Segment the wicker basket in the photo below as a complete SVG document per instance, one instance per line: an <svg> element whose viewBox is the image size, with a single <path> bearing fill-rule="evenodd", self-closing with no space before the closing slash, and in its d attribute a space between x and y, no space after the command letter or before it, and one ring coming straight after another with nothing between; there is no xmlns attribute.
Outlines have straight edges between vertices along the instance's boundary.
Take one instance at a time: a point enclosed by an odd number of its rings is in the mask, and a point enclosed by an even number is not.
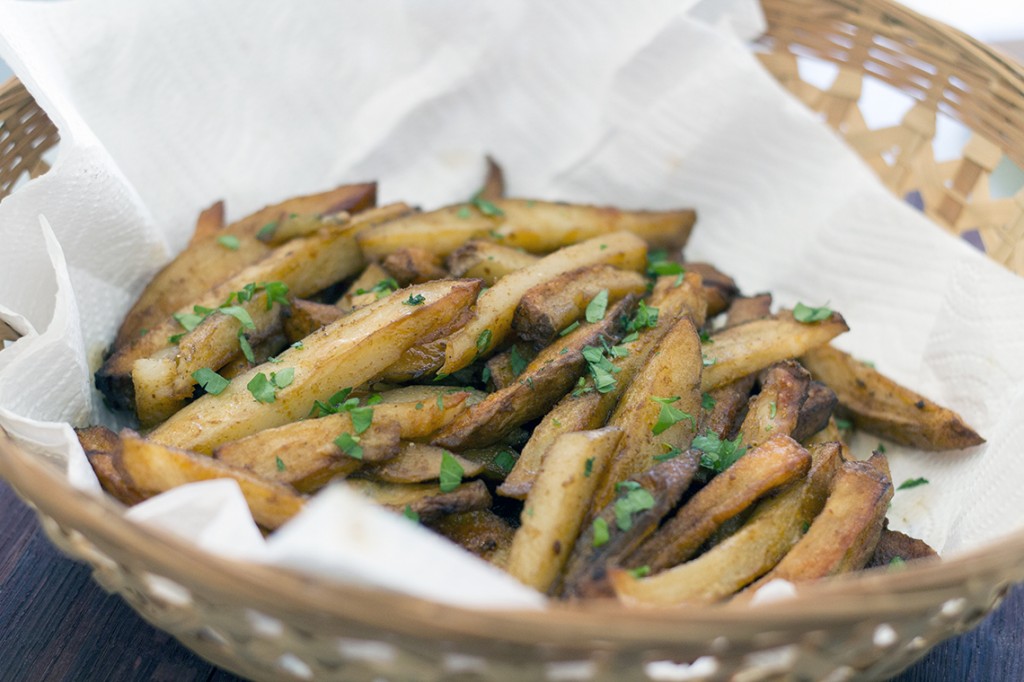
<svg viewBox="0 0 1024 682"><path fill-rule="evenodd" d="M385 592L341 586L281 570L233 562L207 554L170 535L144 530L123 520L118 504L71 490L61 475L45 462L20 451L0 431L0 472L38 512L46 532L65 552L92 565L97 581L132 604L146 619L218 665L258 680L305 679L564 679L624 680L690 674L687 679L877 679L893 674L923 655L934 643L971 628L993 608L1011 584L1024 580L1024 531L989 548L904 572L860 575L808 588L798 599L756 612L729 606L655 612L628 611L609 604L557 608L541 613L468 611ZM763 61L782 83L836 127L899 196L915 191L927 214L947 229L976 236L992 258L1024 274L1024 191L1013 198L992 199L987 178L1004 157L1024 166L1024 70L973 39L885 0L763 0L770 31L761 43ZM6 194L21 176L45 171L40 155L57 142L56 131L20 84L11 81L0 92L0 191ZM917 103L898 126L869 131L857 107L865 77L873 77L911 96ZM959 160L937 163L931 151L937 112L955 118L974 131ZM800 80L797 57L832 61L840 67L832 87L823 91ZM0 324L0 338L14 332Z"/></svg>

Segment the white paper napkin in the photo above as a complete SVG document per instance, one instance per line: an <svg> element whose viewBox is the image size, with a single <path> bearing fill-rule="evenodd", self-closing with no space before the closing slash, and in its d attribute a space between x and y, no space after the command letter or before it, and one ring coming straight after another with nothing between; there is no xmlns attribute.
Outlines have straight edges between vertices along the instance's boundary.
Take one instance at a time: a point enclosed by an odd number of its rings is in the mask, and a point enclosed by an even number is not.
<svg viewBox="0 0 1024 682"><path fill-rule="evenodd" d="M503 162L512 194L653 208L696 206L701 216L687 255L716 262L750 292L771 288L780 304L828 302L845 315L853 330L838 343L896 378L963 413L990 442L965 453L923 455L890 448L895 479L928 477L932 484L897 493L891 517L940 549L956 552L1024 526L1015 480L1024 470L1013 446L1024 396L1021 345L1023 284L892 197L838 139L778 88L735 34L761 25L750 0L622 3L605 1L489 3L387 1L306 3L92 0L59 4L0 3L0 52L61 129L62 143L53 169L0 203L0 236L6 252L0 276L0 314L30 332L0 354L0 424L22 442L67 463L75 485L96 487L66 422L109 420L90 382L104 347L148 276L186 242L198 210L223 197L233 218L285 197L350 181L379 179L383 201L401 199L431 207L464 199L478 184L486 151ZM262 549L225 546L223 551L465 604L430 575L460 575L487 594L504 606L536 607L538 597L393 515L336 513L366 506L331 488ZM226 493L213 531L197 523L172 526L214 552L233 534L252 540L251 522ZM197 502L201 489L181 489L132 513L160 526ZM428 578L365 569L414 547L430 553ZM399 543L351 543L369 528Z"/></svg>

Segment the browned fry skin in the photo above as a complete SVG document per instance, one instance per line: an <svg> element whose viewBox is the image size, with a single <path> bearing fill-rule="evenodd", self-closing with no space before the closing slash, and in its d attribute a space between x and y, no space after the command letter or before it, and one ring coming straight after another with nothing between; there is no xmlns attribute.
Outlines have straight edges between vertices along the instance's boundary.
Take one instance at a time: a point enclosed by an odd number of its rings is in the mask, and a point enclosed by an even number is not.
<svg viewBox="0 0 1024 682"><path fill-rule="evenodd" d="M493 242L478 240L471 240L450 254L446 260L446 266L453 277L479 278L489 287L502 277L506 275L535 263L540 257L521 250Z"/></svg>
<svg viewBox="0 0 1024 682"><path fill-rule="evenodd" d="M728 309L734 298L738 296L739 290L733 278L722 272L709 263L699 262L688 262L683 265L686 270L698 273L702 277L706 296L708 301L708 316L712 317Z"/></svg>
<svg viewBox="0 0 1024 682"><path fill-rule="evenodd" d="M654 573L674 566L690 558L721 524L740 513L765 495L805 475L811 466L811 456L797 442L782 434L776 434L751 450L725 471L714 478L681 508L679 512L670 520L628 559L628 566L649 566Z"/></svg>
<svg viewBox="0 0 1024 682"><path fill-rule="evenodd" d="M726 323L724 329L771 316L772 294L759 294L751 297L742 296L734 298L731 302L727 312Z"/></svg>
<svg viewBox="0 0 1024 682"><path fill-rule="evenodd" d="M624 330L624 320L628 318L636 301L636 297L628 296L609 308L602 319L594 323L582 325L559 341L546 348L530 363L516 382L504 389L497 391L469 409L435 436L434 444L456 450L487 446L496 443L515 428L544 414L575 385L587 362L582 353L588 347L601 348L602 343L612 346L620 339Z"/></svg>
<svg viewBox="0 0 1024 682"><path fill-rule="evenodd" d="M364 468L360 475L377 480L390 483L421 483L438 479L443 455L446 451L442 448L416 442L403 442L395 456L379 464ZM484 472L484 464L449 453L462 468L464 477L475 477Z"/></svg>
<svg viewBox="0 0 1024 682"><path fill-rule="evenodd" d="M888 528L888 520L886 519L878 542L872 555L865 568L887 567L900 562L907 562L922 559L938 559L939 555L928 544L921 540Z"/></svg>
<svg viewBox="0 0 1024 682"><path fill-rule="evenodd" d="M503 389L515 383L520 375L526 368L528 364L536 358L537 352L532 345L524 343L514 343L511 348L492 357L485 365L490 375L490 381L495 391Z"/></svg>
<svg viewBox="0 0 1024 682"><path fill-rule="evenodd" d="M270 248L258 238L262 229L293 213L310 214L363 210L376 202L376 183L342 186L324 193L294 198L265 208L222 229L215 230L211 228L217 221L217 205L201 214L196 236L185 250L156 274L128 313L118 332L113 348L118 350L140 336L142 330L151 329L162 322L178 309L201 297L203 293L269 253ZM217 240L222 237L234 237L238 239L237 249L232 249Z"/></svg>
<svg viewBox="0 0 1024 682"><path fill-rule="evenodd" d="M505 194L505 183L503 170L499 164L490 155L486 155L486 164L487 168L484 182L480 190L477 192L476 197L483 200L492 202L504 198Z"/></svg>
<svg viewBox="0 0 1024 682"><path fill-rule="evenodd" d="M393 282L390 276L379 264L369 263L360 275L350 283L345 293L337 300L335 304L342 314L346 314L386 296L392 291L398 288L397 282Z"/></svg>
<svg viewBox="0 0 1024 682"><path fill-rule="evenodd" d="M440 326L423 336L417 344L407 350L399 359L382 373L380 379L385 382L398 384L417 381L434 374L444 364L446 338L466 324L473 314L470 307L466 306L446 324ZM399 291L394 295L402 297L403 293Z"/></svg>
<svg viewBox="0 0 1024 682"><path fill-rule="evenodd" d="M456 489L446 493L441 491L436 483L396 484L372 481L365 479L346 479L345 484L381 504L399 512L407 510L418 515L422 522L430 523L451 514L472 511L482 511L490 508L492 499L486 485L481 481L474 481L460 484Z"/></svg>
<svg viewBox="0 0 1024 682"><path fill-rule="evenodd" d="M924 450L934 451L972 447L983 443L984 439L966 424L959 415L900 385L879 372L842 351L828 345L806 352L800 359L814 377L828 385L837 395L842 416L848 416L857 428L900 444Z"/></svg>
<svg viewBox="0 0 1024 682"><path fill-rule="evenodd" d="M566 273L532 288L523 295L516 309L512 324L513 330L524 341L532 342L539 349L549 344L565 329L575 321L581 318L588 304L603 290L607 291L609 301L614 302L629 294L640 295L644 293L647 282L641 274L602 264L582 268Z"/></svg>
<svg viewBox="0 0 1024 682"><path fill-rule="evenodd" d="M131 506L144 500L145 496L139 491L133 488L115 465L113 459L114 453L120 448L120 440L116 433L102 426L93 426L84 428L76 428L75 431L89 461L103 489L116 499L126 505Z"/></svg>
<svg viewBox="0 0 1024 682"><path fill-rule="evenodd" d="M202 243L203 241L215 238L224 227L225 223L225 205L223 200L219 200L201 212L197 219L196 225L193 234L190 239L189 246Z"/></svg>
<svg viewBox="0 0 1024 682"><path fill-rule="evenodd" d="M130 485L147 498L185 484L221 478L230 478L237 482L256 522L265 528L275 529L301 511L306 499L288 486L261 478L249 472L235 468L202 455L144 440L132 431L121 431L121 446L114 455L114 463Z"/></svg>
<svg viewBox="0 0 1024 682"><path fill-rule="evenodd" d="M295 298L291 303L285 317L284 324L284 330L290 344L299 341L320 328L335 321L343 315L343 311L339 307Z"/></svg>
<svg viewBox="0 0 1024 682"><path fill-rule="evenodd" d="M819 381L811 381L807 389L807 396L800 408L799 418L791 436L801 443L828 426L833 412L838 402L836 395L829 387Z"/></svg>
<svg viewBox="0 0 1024 682"><path fill-rule="evenodd" d="M699 453L688 451L672 459L660 463L649 470L632 478L651 494L655 503L651 508L631 515L629 527L624 529L616 521L616 501L603 509L596 517L602 519L608 530L608 540L595 548L595 529L593 523L584 527L564 571L559 591L564 598L592 598L615 595L607 579L607 567L619 565L646 539L655 531L661 521L678 503L689 486L699 465Z"/></svg>
<svg viewBox="0 0 1024 682"><path fill-rule="evenodd" d="M771 579L783 579L793 582L814 580L863 568L873 554L882 530L885 515L893 494L892 481L884 471L870 462L849 461L844 464L833 482L832 489L824 508L801 539L773 570L752 586L753 591Z"/></svg>
<svg viewBox="0 0 1024 682"><path fill-rule="evenodd" d="M431 524L432 529L473 554L500 567L507 558L515 531L507 521L489 510L480 510L447 515L438 519Z"/></svg>
<svg viewBox="0 0 1024 682"><path fill-rule="evenodd" d="M755 396L751 398L747 414L740 428L741 442L749 447L754 447L775 433L791 434L797 424L810 380L809 374L795 361L783 361L765 369L760 375L761 391Z"/></svg>
<svg viewBox="0 0 1024 682"><path fill-rule="evenodd" d="M416 247L407 247L389 254L381 261L381 265L402 287L414 284L419 284L438 279L442 279L449 276L448 272L443 268L441 257L424 249Z"/></svg>

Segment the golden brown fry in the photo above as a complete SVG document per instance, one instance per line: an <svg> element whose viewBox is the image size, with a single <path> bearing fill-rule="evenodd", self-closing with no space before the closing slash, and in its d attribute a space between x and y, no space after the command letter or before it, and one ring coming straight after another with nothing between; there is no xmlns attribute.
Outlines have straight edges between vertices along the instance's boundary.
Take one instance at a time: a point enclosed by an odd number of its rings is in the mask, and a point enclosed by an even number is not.
<svg viewBox="0 0 1024 682"><path fill-rule="evenodd" d="M478 298L474 317L466 325L449 336L445 348L445 363L440 372L450 374L468 365L478 357L487 355L501 344L509 334L515 310L522 297L530 288L566 272L589 265L606 264L630 270L641 270L646 264L646 242L628 232L616 232L569 246L501 279Z"/></svg>
<svg viewBox="0 0 1024 682"><path fill-rule="evenodd" d="M509 349L494 356L484 365L490 374L490 380L495 390L503 389L515 383L520 375L537 356L537 352L530 344L522 343L514 343Z"/></svg>
<svg viewBox="0 0 1024 682"><path fill-rule="evenodd" d="M381 266L403 287L412 284L418 284L437 279L448 277L448 272L443 268L441 257L421 247L408 246L388 254L381 262Z"/></svg>
<svg viewBox="0 0 1024 682"><path fill-rule="evenodd" d="M682 265L687 270L699 274L702 278L706 297L708 301L708 316L712 317L728 309L734 298L738 296L739 290L733 278L720 271L711 264L702 262L687 262Z"/></svg>
<svg viewBox="0 0 1024 682"><path fill-rule="evenodd" d="M540 257L521 250L493 242L478 240L471 240L451 253L446 260L446 266L453 277L480 278L486 285L491 286L502 277L535 263Z"/></svg>
<svg viewBox="0 0 1024 682"><path fill-rule="evenodd" d="M589 303L604 290L609 301L614 302L630 294L639 296L645 292L647 282L641 274L602 264L584 267L561 275L528 290L521 299L515 311L512 327L519 338L532 343L539 349L554 341L561 332L582 317Z"/></svg>
<svg viewBox="0 0 1024 682"><path fill-rule="evenodd" d="M369 263L361 274L352 281L345 293L336 303L338 309L345 314L382 298L398 288L397 282L393 282L389 274L379 265L375 263Z"/></svg>
<svg viewBox="0 0 1024 682"><path fill-rule="evenodd" d="M251 364L244 355L236 357L217 371L221 376L227 379L231 379L241 374L256 365L264 363L288 346L290 340L282 332L264 339L252 346L253 360Z"/></svg>
<svg viewBox="0 0 1024 682"><path fill-rule="evenodd" d="M434 530L471 553L501 568L506 564L515 531L507 521L488 509L447 515L432 524Z"/></svg>
<svg viewBox="0 0 1024 682"><path fill-rule="evenodd" d="M131 486L147 498L185 484L220 478L230 478L237 482L256 522L265 528L276 529L303 509L305 498L287 486L267 480L196 453L169 447L143 439L133 432L126 430L121 432L121 448L114 454L114 462Z"/></svg>
<svg viewBox="0 0 1024 682"><path fill-rule="evenodd" d="M693 323L688 317L683 317L673 325L653 351L646 365L642 367L625 390L608 424L621 429L623 434L619 449L595 492L592 513L596 514L615 499L616 484L648 469L655 463L654 457L675 449L686 450L694 436L701 407L701 344Z"/></svg>
<svg viewBox="0 0 1024 682"><path fill-rule="evenodd" d="M114 345L115 351L139 338L144 330L152 330L177 310L202 297L203 293L265 256L271 250L258 237L264 228L274 225L284 216L294 213L319 213L343 210L354 211L371 206L376 201L376 184L344 185L328 192L293 198L261 210L220 230L209 230L209 223L216 219L205 212L198 227L204 236L195 238L186 249L154 276L127 315L119 330ZM237 237L238 249L232 249L217 240L222 237Z"/></svg>
<svg viewBox="0 0 1024 682"><path fill-rule="evenodd" d="M506 569L513 576L525 584L544 592L549 590L569 556L589 507L590 499L603 470L618 444L622 432L612 427L599 430L570 433L556 439L549 451L527 499L521 517L522 524L514 537Z"/></svg>
<svg viewBox="0 0 1024 682"><path fill-rule="evenodd" d="M960 449L979 445L985 441L955 413L904 387L844 352L830 346L822 346L803 354L801 361L814 377L828 385L838 396L841 414L849 417L856 427L900 444L930 451Z"/></svg>
<svg viewBox="0 0 1024 682"><path fill-rule="evenodd" d="M395 456L380 464L364 469L364 474L369 478L390 483L421 483L438 479L443 455L446 451L442 448L426 444L411 442L403 442ZM464 477L476 477L485 471L483 464L449 453L462 466Z"/></svg>
<svg viewBox="0 0 1024 682"><path fill-rule="evenodd" d="M630 479L636 482L653 497L653 506L631 514L628 522L618 523L616 507L617 501L604 508L590 525L584 527L567 564L561 581L559 593L565 597L585 598L615 596L607 579L607 568L619 565L647 538L656 530L660 522L678 503L689 486L699 466L699 454L691 449ZM607 530L607 541L595 542L595 525L603 522L602 533Z"/></svg>
<svg viewBox="0 0 1024 682"><path fill-rule="evenodd" d="M486 158L486 164L487 168L484 182L481 188L476 195L479 199L493 202L504 198L505 194L505 187L504 174L502 168L489 154Z"/></svg>
<svg viewBox="0 0 1024 682"><path fill-rule="evenodd" d="M450 492L445 493L434 483L408 484L397 484L350 478L345 480L344 484L382 505L399 512L407 509L412 513L417 514L422 522L430 523L450 514L489 509L491 503L491 496L485 484L481 480L461 484Z"/></svg>
<svg viewBox="0 0 1024 682"><path fill-rule="evenodd" d="M519 379L507 387L491 394L478 404L471 407L440 431L433 440L434 444L457 450L484 447L498 442L515 428L542 415L574 386L588 362L583 353L602 353L603 343L611 347L620 339L624 330L624 320L629 314L635 302L635 297L628 296L606 310L602 318L594 323L585 323L556 343L544 349L525 369Z"/></svg>
<svg viewBox="0 0 1024 682"><path fill-rule="evenodd" d="M610 570L609 577L619 599L629 605L664 606L683 603L715 601L731 595L772 568L802 536L806 525L812 522L825 503L832 478L841 464L840 447L836 442L811 447L812 467L806 479L759 503L754 513L741 529L696 559L644 579L635 579L625 570Z"/></svg>
<svg viewBox="0 0 1024 682"><path fill-rule="evenodd" d="M922 559L938 559L939 555L928 544L921 540L888 528L888 520L885 519L879 540L872 555L865 568L887 567L897 565L902 562L916 561Z"/></svg>
<svg viewBox="0 0 1024 682"><path fill-rule="evenodd" d="M636 567L647 565L654 573L679 564L694 556L705 541L726 521L735 517L767 494L805 475L811 464L811 456L795 441L783 434L775 434L751 449L730 467L716 476L684 505L676 515L666 523L628 559L626 565Z"/></svg>
<svg viewBox="0 0 1024 682"><path fill-rule="evenodd" d="M810 379L809 374L795 361L785 361L774 364L760 373L761 391L750 399L748 411L739 431L742 443L749 447L754 447L774 435L780 433L789 435L797 425L801 408L805 400Z"/></svg>
<svg viewBox="0 0 1024 682"><path fill-rule="evenodd" d="M145 496L129 483L114 463L114 455L120 446L120 440L116 433L102 426L93 426L84 428L76 428L75 432L92 468L104 490L116 499L126 505L131 506L144 500Z"/></svg>
<svg viewBox="0 0 1024 682"><path fill-rule="evenodd" d="M799 417L791 436L801 443L828 426L834 410L838 402L835 393L826 385L817 381L811 381L807 390L807 396L800 408Z"/></svg>
<svg viewBox="0 0 1024 682"><path fill-rule="evenodd" d="M862 568L872 556L882 530L882 526L893 492L892 481L884 471L868 462L851 461L845 463L835 477L827 502L804 536L786 555L776 567L750 588L755 591L761 585L772 579L783 579L793 582L810 581Z"/></svg>
<svg viewBox="0 0 1024 682"><path fill-rule="evenodd" d="M673 211L622 211L618 209L519 199L503 199L484 206L495 215L488 215L474 203L458 204L430 212L407 217L369 229L359 235L359 243L368 259L380 259L392 252L412 244L420 245L444 257L472 239L490 239L515 248L522 248L533 253L549 253L563 247L596 237L622 231L632 232L654 247L682 248L696 219L695 212L688 209Z"/></svg>
<svg viewBox="0 0 1024 682"><path fill-rule="evenodd" d="M284 330L289 343L298 342L318 329L339 319L345 313L337 306L299 299L294 299L288 309L284 322Z"/></svg>
<svg viewBox="0 0 1024 682"><path fill-rule="evenodd" d="M770 317L772 298L770 294L759 294L754 296L740 296L733 299L727 311L726 323L724 328L732 327L763 318Z"/></svg>
<svg viewBox="0 0 1024 682"><path fill-rule="evenodd" d="M200 212L192 235L188 246L191 247L204 241L216 237L224 227L225 223L225 205L223 200L219 200L207 208Z"/></svg>
<svg viewBox="0 0 1024 682"><path fill-rule="evenodd" d="M305 339L301 348L290 348L277 357L280 362L261 365L236 378L218 395L206 394L177 413L149 435L157 442L208 453L221 444L307 416L316 400L326 401L341 388L358 386L368 381L392 364L412 345L438 327L446 324L468 307L476 296L479 283L471 280L456 280L419 285L394 294L336 321ZM271 375L287 377L289 369L292 375L286 386L269 386ZM415 305L407 305L408 296L421 296L423 301Z"/></svg>
<svg viewBox="0 0 1024 682"><path fill-rule="evenodd" d="M747 375L759 371L776 362L797 357L814 348L824 345L836 336L848 330L846 323L837 312L828 319L810 324L797 322L789 311L781 311L776 317L752 321L715 333L704 349L706 367L702 379L703 390L708 391Z"/></svg>

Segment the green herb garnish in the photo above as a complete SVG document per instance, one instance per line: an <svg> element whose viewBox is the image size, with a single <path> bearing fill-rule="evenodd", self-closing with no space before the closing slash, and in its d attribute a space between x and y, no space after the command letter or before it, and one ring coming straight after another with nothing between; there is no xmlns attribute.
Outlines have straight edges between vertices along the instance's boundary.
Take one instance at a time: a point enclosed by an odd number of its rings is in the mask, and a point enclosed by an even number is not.
<svg viewBox="0 0 1024 682"><path fill-rule="evenodd" d="M353 459L362 460L364 452L363 448L359 444L360 440L358 436L353 436L346 432L338 436L334 441L341 451Z"/></svg>
<svg viewBox="0 0 1024 682"><path fill-rule="evenodd" d="M401 303L411 306L415 306L420 305L424 303L426 299L422 294L410 294L408 298Z"/></svg>
<svg viewBox="0 0 1024 682"><path fill-rule="evenodd" d="M628 531L632 526L633 522L632 518L634 514L653 508L655 500L652 494L635 481L624 481L617 484L616 488L620 496L614 504L614 509L616 524L621 531Z"/></svg>
<svg viewBox="0 0 1024 682"><path fill-rule="evenodd" d="M253 396L256 401L269 404L275 402L276 398L276 392L274 386L263 372L259 372L248 382L247 387L249 391Z"/></svg>
<svg viewBox="0 0 1024 682"><path fill-rule="evenodd" d="M653 396L649 399L662 405L656 422L652 428L653 434L658 435L677 423L684 420L689 419L694 427L696 427L696 420L692 415L673 406L672 404L680 400L680 396L666 397L659 397Z"/></svg>
<svg viewBox="0 0 1024 682"><path fill-rule="evenodd" d="M607 309L609 293L608 289L601 289L588 304L585 311L585 318L588 323L595 323L603 319Z"/></svg>
<svg viewBox="0 0 1024 682"><path fill-rule="evenodd" d="M232 251L237 251L240 247L240 241L238 237L233 235L222 235L217 238L217 242L222 246Z"/></svg>
<svg viewBox="0 0 1024 682"><path fill-rule="evenodd" d="M904 490L928 484L929 480L925 478L921 477L920 478L910 479L906 480L897 487L897 490Z"/></svg>
<svg viewBox="0 0 1024 682"><path fill-rule="evenodd" d="M733 440L723 439L713 432L710 431L693 439L691 447L702 451L701 466L717 473L724 471L734 463L745 453L747 448L741 445L742 435L738 436Z"/></svg>
<svg viewBox="0 0 1024 682"><path fill-rule="evenodd" d="M445 493L451 492L457 488L461 483L464 473L464 469L451 453L443 450L440 468L439 479L440 490Z"/></svg>
<svg viewBox="0 0 1024 682"><path fill-rule="evenodd" d="M228 386L230 382L215 371L209 368L204 367L192 373L192 376L201 387L208 393L214 395L219 395Z"/></svg>
<svg viewBox="0 0 1024 682"><path fill-rule="evenodd" d="M602 546L608 542L610 538L609 528L607 523L604 518L598 517L592 522L593 534L592 546L596 548Z"/></svg>
<svg viewBox="0 0 1024 682"><path fill-rule="evenodd" d="M813 323L822 321L830 318L833 312L828 306L812 307L806 305L799 301L793 310L793 316L796 321L803 323Z"/></svg>

